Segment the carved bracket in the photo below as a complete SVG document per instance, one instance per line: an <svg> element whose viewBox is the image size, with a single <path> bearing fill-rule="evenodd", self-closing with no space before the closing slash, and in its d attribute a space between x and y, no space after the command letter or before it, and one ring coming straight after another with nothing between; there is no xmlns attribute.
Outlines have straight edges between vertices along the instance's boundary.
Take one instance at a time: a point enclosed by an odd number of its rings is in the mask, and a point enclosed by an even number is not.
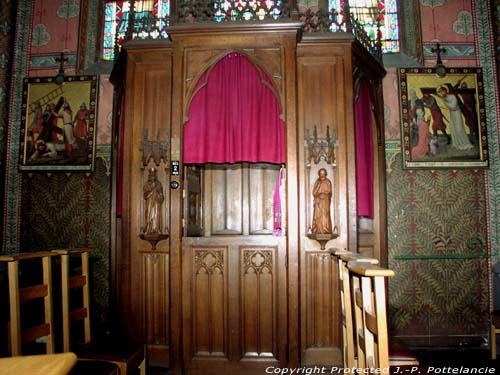
<svg viewBox="0 0 500 375"><path fill-rule="evenodd" d="M326 138L318 138L317 126L314 126L313 136L310 135L309 129L306 129L306 136L305 145L307 149L306 167L310 167L312 163L317 164L323 159L329 164L335 167L336 165L336 148L338 145L338 141L336 134L330 135L330 129L327 125Z"/></svg>
<svg viewBox="0 0 500 375"><path fill-rule="evenodd" d="M160 167L161 160L168 166L169 158L168 141L161 141L159 132L159 130L157 134L156 141L150 141L148 134L148 129L143 129L141 144L140 146L140 150L142 153L142 170L146 167L152 158L157 167Z"/></svg>
<svg viewBox="0 0 500 375"><path fill-rule="evenodd" d="M308 233L306 236L310 239L317 241L320 245L321 250L325 250L327 242L331 240L335 239L339 237L339 235L337 226L335 226L332 233Z"/></svg>

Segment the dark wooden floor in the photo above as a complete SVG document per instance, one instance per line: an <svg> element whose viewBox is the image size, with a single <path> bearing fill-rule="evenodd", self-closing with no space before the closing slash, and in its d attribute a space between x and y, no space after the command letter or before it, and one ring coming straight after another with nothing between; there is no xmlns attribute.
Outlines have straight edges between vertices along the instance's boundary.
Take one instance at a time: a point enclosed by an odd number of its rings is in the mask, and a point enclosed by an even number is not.
<svg viewBox="0 0 500 375"><path fill-rule="evenodd" d="M391 375L408 375L471 374L495 374L500 375L500 354L495 362L490 359L490 354L489 349L475 349L468 348L464 349L419 349L413 350L420 362L420 366L416 367L412 366L402 367L391 367ZM150 367L148 371L148 375L161 375L168 374L168 369ZM311 370L311 372L303 371L298 374L312 374L316 373ZM325 370L328 375L331 372ZM264 371L262 375L266 375Z"/></svg>
<svg viewBox="0 0 500 375"><path fill-rule="evenodd" d="M446 366L470 368L489 367L500 371L500 354L495 361L490 359L490 352L488 348L480 349L472 348L467 348L465 349L428 349L414 350L421 364L427 366Z"/></svg>

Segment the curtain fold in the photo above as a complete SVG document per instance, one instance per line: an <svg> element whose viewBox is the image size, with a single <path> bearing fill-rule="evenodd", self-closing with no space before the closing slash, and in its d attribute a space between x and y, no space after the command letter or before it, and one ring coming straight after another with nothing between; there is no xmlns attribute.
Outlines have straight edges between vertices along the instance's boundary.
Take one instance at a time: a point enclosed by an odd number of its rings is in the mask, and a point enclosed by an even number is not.
<svg viewBox="0 0 500 375"><path fill-rule="evenodd" d="M225 56L209 71L202 76L198 84L199 90L192 99L188 114L189 119L184 126L184 140L183 155L185 164L253 162L265 162L279 164L285 163L285 123L281 120L279 102L270 87L272 83L265 73L261 71L245 57L234 52Z"/></svg>
<svg viewBox="0 0 500 375"><path fill-rule="evenodd" d="M370 92L367 82L364 80L360 82L357 99L355 104L356 162L357 201L357 215L369 218L374 218L374 160L373 155L374 151L373 138L373 125L372 120L373 118L371 105Z"/></svg>

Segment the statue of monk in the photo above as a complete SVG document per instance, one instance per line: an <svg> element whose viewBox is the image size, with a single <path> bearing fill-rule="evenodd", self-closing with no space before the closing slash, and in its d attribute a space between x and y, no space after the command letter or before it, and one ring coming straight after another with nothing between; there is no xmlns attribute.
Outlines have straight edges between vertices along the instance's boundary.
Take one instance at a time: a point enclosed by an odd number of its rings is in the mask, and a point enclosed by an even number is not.
<svg viewBox="0 0 500 375"><path fill-rule="evenodd" d="M162 185L157 178L156 171L153 167L149 172L148 180L143 187L145 203L145 224L143 231L145 234L162 233L162 204L164 200L163 190Z"/></svg>
<svg viewBox="0 0 500 375"><path fill-rule="evenodd" d="M330 214L330 210L332 193L332 183L327 177L327 173L326 169L322 168L318 172L318 178L315 183L312 194L314 198L313 218L311 230L312 233L323 234L332 234L332 223Z"/></svg>

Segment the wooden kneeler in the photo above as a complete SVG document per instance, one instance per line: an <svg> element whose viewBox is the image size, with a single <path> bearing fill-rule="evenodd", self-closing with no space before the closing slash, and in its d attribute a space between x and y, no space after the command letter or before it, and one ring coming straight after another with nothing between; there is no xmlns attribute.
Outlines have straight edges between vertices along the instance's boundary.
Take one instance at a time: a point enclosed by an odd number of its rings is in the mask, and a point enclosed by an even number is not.
<svg viewBox="0 0 500 375"><path fill-rule="evenodd" d="M81 358L105 360L116 364L120 369L120 375L126 375L139 369L141 375L145 375L146 371L145 348L144 344L130 343L123 339L113 340L113 336L108 336L92 342L91 332L89 298L89 254L95 249L91 248L75 248L73 249L53 250L53 253L59 255L61 259L62 310L63 328L63 347L66 352L71 349ZM71 346L71 324L83 320L84 332L84 344ZM70 291L73 289L81 289L83 301L80 307L70 311ZM69 271L69 259L71 255L80 257L81 261L81 274L74 276L70 276Z"/></svg>

